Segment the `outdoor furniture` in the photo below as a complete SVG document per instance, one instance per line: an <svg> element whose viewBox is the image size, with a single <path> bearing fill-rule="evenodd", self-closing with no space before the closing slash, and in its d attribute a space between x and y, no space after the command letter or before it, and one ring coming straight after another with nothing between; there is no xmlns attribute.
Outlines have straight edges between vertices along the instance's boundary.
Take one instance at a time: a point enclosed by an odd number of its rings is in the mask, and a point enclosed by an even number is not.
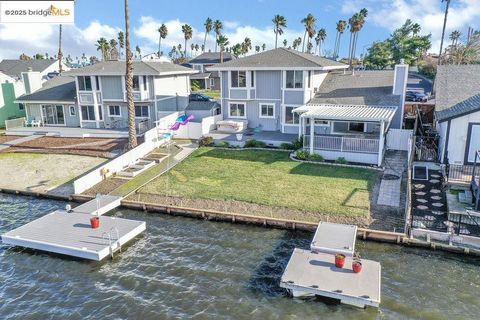
<svg viewBox="0 0 480 320"><path fill-rule="evenodd" d="M248 121L246 120L221 120L216 123L218 131L230 133L237 133L242 132L246 129L248 125Z"/></svg>
<svg viewBox="0 0 480 320"><path fill-rule="evenodd" d="M37 126L35 127L40 127L41 125L41 120L31 120L31 126L33 127Z"/></svg>

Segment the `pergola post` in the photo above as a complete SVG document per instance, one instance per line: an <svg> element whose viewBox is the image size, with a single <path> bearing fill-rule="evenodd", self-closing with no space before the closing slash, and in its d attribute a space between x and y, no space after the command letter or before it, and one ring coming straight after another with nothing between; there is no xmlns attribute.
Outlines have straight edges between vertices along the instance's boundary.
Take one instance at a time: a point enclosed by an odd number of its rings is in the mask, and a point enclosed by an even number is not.
<svg viewBox="0 0 480 320"><path fill-rule="evenodd" d="M314 119L312 118L310 118L310 153L312 154L314 151Z"/></svg>
<svg viewBox="0 0 480 320"><path fill-rule="evenodd" d="M303 118L299 115L299 121L298 134L298 138L300 139L302 131L303 131L302 126L303 122Z"/></svg>
<svg viewBox="0 0 480 320"><path fill-rule="evenodd" d="M382 120L380 123L380 130L379 143L378 156L377 165L380 167L382 164L383 158L384 140L385 122Z"/></svg>

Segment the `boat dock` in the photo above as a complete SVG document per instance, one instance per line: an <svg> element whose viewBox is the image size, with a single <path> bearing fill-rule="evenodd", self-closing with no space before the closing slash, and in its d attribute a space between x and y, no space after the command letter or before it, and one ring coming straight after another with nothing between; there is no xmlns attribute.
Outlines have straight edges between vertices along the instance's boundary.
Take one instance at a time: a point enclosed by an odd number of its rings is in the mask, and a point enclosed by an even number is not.
<svg viewBox="0 0 480 320"><path fill-rule="evenodd" d="M318 296L333 299L345 304L363 308L367 306L379 307L381 296L381 266L378 262L362 259L362 271L356 274L352 269L352 263L354 259L355 244L357 232L356 226L320 222L313 238L310 250L306 250L295 248L282 276L280 283L280 287L287 289L293 297ZM345 255L345 264L343 268L336 268L335 263L335 256L338 252Z"/></svg>
<svg viewBox="0 0 480 320"><path fill-rule="evenodd" d="M106 216L104 214L120 205L121 197L101 196L75 208L68 212L64 210L57 210L6 233L1 236L2 242L7 244L86 259L100 261L109 256L113 256L114 252L121 251L122 246L146 230L146 222ZM100 221L100 227L94 230L90 224L90 218L98 214Z"/></svg>

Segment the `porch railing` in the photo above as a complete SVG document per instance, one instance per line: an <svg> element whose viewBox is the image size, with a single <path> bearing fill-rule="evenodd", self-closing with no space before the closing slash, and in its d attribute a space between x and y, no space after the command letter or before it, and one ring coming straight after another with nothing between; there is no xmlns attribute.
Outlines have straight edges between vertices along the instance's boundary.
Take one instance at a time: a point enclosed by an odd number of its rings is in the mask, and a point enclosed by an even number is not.
<svg viewBox="0 0 480 320"><path fill-rule="evenodd" d="M470 184L472 180L472 175L474 167L473 165L458 165L450 164L446 166L446 173L448 177L448 181L454 183L466 183ZM480 166L475 167L475 174L476 176L480 175Z"/></svg>
<svg viewBox="0 0 480 320"><path fill-rule="evenodd" d="M378 153L379 147L379 139L358 138L343 136L336 136L316 135L314 137L313 146L315 150L339 151L340 152L365 153ZM304 135L304 148L310 148L310 135Z"/></svg>
<svg viewBox="0 0 480 320"><path fill-rule="evenodd" d="M13 128L22 127L25 125L26 118L24 117L19 118L6 120L5 121L5 129L8 130Z"/></svg>

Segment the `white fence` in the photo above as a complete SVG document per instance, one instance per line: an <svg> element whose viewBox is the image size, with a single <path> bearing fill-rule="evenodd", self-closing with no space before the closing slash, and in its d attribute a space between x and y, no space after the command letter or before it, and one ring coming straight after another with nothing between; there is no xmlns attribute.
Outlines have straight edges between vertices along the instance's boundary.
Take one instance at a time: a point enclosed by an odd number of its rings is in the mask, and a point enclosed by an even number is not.
<svg viewBox="0 0 480 320"><path fill-rule="evenodd" d="M314 142L313 147L315 150L319 150L338 151L342 152L363 153L378 153L379 149L379 139L354 138L342 136L331 136L314 136ZM308 149L310 146L310 136L306 135L304 138L304 147Z"/></svg>
<svg viewBox="0 0 480 320"><path fill-rule="evenodd" d="M144 136L145 142L139 145L133 149L111 160L100 166L95 168L86 174L75 180L73 184L75 193L79 194L99 183L103 180L103 173L106 169L111 174L121 171L125 167L135 163L140 158L146 155L166 141L166 139L159 138L158 129L155 127L146 132ZM166 116L159 120L160 123L168 123L173 124L178 116L178 112L174 112L167 116Z"/></svg>
<svg viewBox="0 0 480 320"><path fill-rule="evenodd" d="M5 126L6 130L7 130L18 127L23 127L25 124L26 118L24 117L20 118L13 119L7 120L5 120Z"/></svg>
<svg viewBox="0 0 480 320"><path fill-rule="evenodd" d="M184 126L180 126L179 130L175 132L175 138L192 139L198 139L207 134L215 128L216 122L223 119L222 115L218 115L214 116L203 118L201 122L190 122Z"/></svg>
<svg viewBox="0 0 480 320"><path fill-rule="evenodd" d="M405 151L409 151L409 140L412 138L413 134L413 130L397 129L390 129L387 134L387 138L386 141L387 145L387 149Z"/></svg>

